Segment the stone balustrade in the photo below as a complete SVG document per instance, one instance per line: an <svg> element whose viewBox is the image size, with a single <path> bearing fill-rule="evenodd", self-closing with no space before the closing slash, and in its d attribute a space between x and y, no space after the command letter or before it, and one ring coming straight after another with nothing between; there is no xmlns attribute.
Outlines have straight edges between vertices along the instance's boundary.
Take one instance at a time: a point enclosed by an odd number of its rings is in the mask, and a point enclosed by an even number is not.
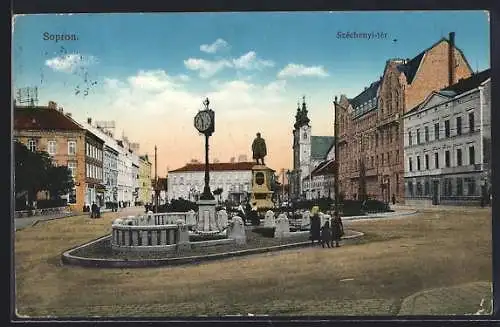
<svg viewBox="0 0 500 327"><path fill-rule="evenodd" d="M117 250L136 251L152 250L155 251L169 251L174 250L180 245L189 244L189 237L187 225L182 220L178 220L175 224L147 224L148 220L154 220L153 218L145 216L131 217L123 219L117 219L113 221L111 242L112 248Z"/></svg>
<svg viewBox="0 0 500 327"><path fill-rule="evenodd" d="M188 212L179 212L157 213L153 213L151 212L139 217L143 219L138 221L139 224L156 225L166 225L177 224L178 221L182 220L186 225L190 226L194 226L196 223L196 215L194 211Z"/></svg>

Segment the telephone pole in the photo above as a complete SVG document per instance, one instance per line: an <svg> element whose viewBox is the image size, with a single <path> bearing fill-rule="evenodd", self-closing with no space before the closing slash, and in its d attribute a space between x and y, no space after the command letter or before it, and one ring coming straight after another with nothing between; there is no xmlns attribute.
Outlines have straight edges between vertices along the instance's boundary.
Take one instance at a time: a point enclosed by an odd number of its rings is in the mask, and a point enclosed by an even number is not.
<svg viewBox="0 0 500 327"><path fill-rule="evenodd" d="M158 211L158 186L157 169L157 147L156 144L154 149L155 151L155 181L154 185L155 191L155 213L159 212Z"/></svg>
<svg viewBox="0 0 500 327"><path fill-rule="evenodd" d="M339 181L338 177L339 171L339 166L338 143L338 119L337 111L338 113L337 107L338 105L337 100L337 96L335 96L334 101L334 142L335 146L334 151L334 182L335 210L338 214L339 196Z"/></svg>

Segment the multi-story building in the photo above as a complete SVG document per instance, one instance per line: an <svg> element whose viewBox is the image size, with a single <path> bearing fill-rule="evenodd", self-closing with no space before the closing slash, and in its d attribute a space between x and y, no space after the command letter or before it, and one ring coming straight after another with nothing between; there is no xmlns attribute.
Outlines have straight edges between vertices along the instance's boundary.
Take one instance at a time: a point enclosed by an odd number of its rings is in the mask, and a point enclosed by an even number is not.
<svg viewBox="0 0 500 327"><path fill-rule="evenodd" d="M432 93L420 104L408 112L404 117L404 143L406 199L407 203L423 205L452 204L477 204L489 189L491 141L490 70L488 69L443 89Z"/></svg>
<svg viewBox="0 0 500 327"><path fill-rule="evenodd" d="M118 180L117 184L118 192L118 201L120 206L133 204L133 200L132 167L132 160L127 144L122 141L123 140L118 140L117 143L119 147L118 160Z"/></svg>
<svg viewBox="0 0 500 327"><path fill-rule="evenodd" d="M309 176L304 179L304 184L305 188L312 197L309 199L329 198L334 199L335 194L334 185L334 172L334 159L328 159L319 164L312 172Z"/></svg>
<svg viewBox="0 0 500 327"><path fill-rule="evenodd" d="M152 164L149 160L147 154L139 157L139 181L138 179L139 187L139 202L142 202L143 204L152 202L152 187L151 178Z"/></svg>
<svg viewBox="0 0 500 327"><path fill-rule="evenodd" d="M132 187L132 191L133 203L135 204L139 202L139 193L140 189L139 184L139 176L140 160L138 155L131 149L129 151L131 157L132 163L131 175Z"/></svg>
<svg viewBox="0 0 500 327"><path fill-rule="evenodd" d="M310 121L306 104L303 97L302 109L298 103L298 105L293 133L293 168L290 177L290 190L292 199L308 199L313 197L312 189L305 186L309 178L310 173L329 156L333 158L334 148L335 144L333 136L312 136Z"/></svg>
<svg viewBox="0 0 500 327"><path fill-rule="evenodd" d="M57 108L56 102L50 101L48 106L16 106L14 112L14 138L27 146L31 151L47 151L55 164L67 166L72 173L75 184L74 189L66 197L71 208L78 211L82 210L84 206L98 200L98 196L103 188L102 183L102 150L104 141L72 119L70 113L65 114L63 108ZM86 153L91 146L93 150L92 155Z"/></svg>
<svg viewBox="0 0 500 327"><path fill-rule="evenodd" d="M404 202L403 119L403 115L425 99L429 93L456 83L459 79L470 77L472 71L462 51L456 47L454 33L450 33L449 39L443 38L416 56L412 59L391 59L387 61L382 77L374 82L356 97L349 99L343 95L334 103L338 121L339 189L347 198L362 196L368 196L387 201L394 196L397 202Z"/></svg>
<svg viewBox="0 0 500 327"><path fill-rule="evenodd" d="M209 164L210 174L210 187L212 192L219 188L222 189L221 195L215 197L222 201L227 200L237 203L245 201L251 189L252 181L252 167L256 164L253 162L234 162L232 163L213 163ZM181 198L193 201L197 201L203 191L204 185L204 177L205 165L197 163L188 163L183 167L168 172L168 200Z"/></svg>
<svg viewBox="0 0 500 327"><path fill-rule="evenodd" d="M117 186L118 174L118 159L119 147L111 132L107 130L103 129L98 126L93 126L91 118L87 118L87 121L80 123L84 128L90 131L104 141L103 158L103 182L105 189L103 202L118 202L118 190ZM90 155L92 150L89 147L89 153Z"/></svg>

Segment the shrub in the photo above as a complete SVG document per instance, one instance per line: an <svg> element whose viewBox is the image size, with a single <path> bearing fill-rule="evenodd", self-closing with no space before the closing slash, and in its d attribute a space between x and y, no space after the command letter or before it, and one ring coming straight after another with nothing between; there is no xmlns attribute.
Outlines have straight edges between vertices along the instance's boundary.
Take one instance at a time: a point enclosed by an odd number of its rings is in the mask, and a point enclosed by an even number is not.
<svg viewBox="0 0 500 327"><path fill-rule="evenodd" d="M27 210L28 208L26 201L27 200L23 197L24 198L16 198L15 205L15 210L18 211Z"/></svg>
<svg viewBox="0 0 500 327"><path fill-rule="evenodd" d="M190 242L198 242L214 240L224 239L228 238L224 235L220 235L217 234L213 235L190 235L189 238Z"/></svg>
<svg viewBox="0 0 500 327"><path fill-rule="evenodd" d="M253 232L258 234L264 237L273 238L274 238L275 227L258 227L253 229Z"/></svg>
<svg viewBox="0 0 500 327"><path fill-rule="evenodd" d="M354 216L361 215L363 214L362 207L362 202L358 200L344 200L341 204L341 209L340 209L343 216Z"/></svg>
<svg viewBox="0 0 500 327"><path fill-rule="evenodd" d="M368 212L384 212L389 210L387 209L389 209L387 204L383 202L378 200L370 199L371 200L367 200L365 204L365 211Z"/></svg>

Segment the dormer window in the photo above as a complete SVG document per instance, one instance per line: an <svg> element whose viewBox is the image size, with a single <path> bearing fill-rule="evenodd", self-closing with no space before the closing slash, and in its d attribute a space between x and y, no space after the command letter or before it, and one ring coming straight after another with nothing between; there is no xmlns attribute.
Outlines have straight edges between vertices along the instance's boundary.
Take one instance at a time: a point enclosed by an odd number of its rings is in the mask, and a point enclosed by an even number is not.
<svg viewBox="0 0 500 327"><path fill-rule="evenodd" d="M307 139L307 135L306 131L303 135L303 138L306 139Z"/></svg>

